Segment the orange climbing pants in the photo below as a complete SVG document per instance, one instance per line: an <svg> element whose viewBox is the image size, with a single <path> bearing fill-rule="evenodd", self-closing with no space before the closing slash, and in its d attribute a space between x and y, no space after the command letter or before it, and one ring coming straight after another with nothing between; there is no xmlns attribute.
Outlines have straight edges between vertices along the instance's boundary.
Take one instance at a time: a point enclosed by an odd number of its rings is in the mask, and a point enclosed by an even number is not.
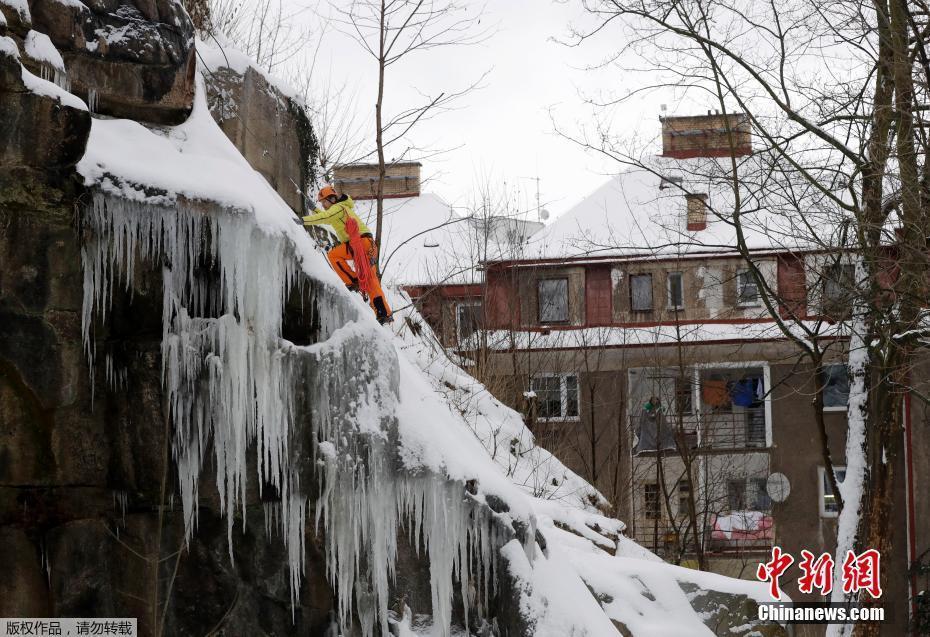
<svg viewBox="0 0 930 637"><path fill-rule="evenodd" d="M327 253L329 261L339 277L347 285L358 285L358 280L355 270L348 263L354 260L348 242L338 244ZM383 292L377 272L372 267L372 276L369 294L369 300L373 309L378 310L376 302L379 299L389 316L391 311ZM375 261L377 254L377 247L371 236L361 236L370 261Z"/></svg>

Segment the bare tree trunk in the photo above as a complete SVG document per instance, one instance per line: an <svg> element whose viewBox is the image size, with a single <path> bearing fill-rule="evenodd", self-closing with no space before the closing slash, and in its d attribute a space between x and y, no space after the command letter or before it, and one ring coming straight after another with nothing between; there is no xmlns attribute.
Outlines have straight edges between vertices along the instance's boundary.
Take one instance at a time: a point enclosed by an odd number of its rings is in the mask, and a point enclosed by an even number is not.
<svg viewBox="0 0 930 637"><path fill-rule="evenodd" d="M382 238L384 198L384 182L386 173L383 132L383 121L382 117L385 80L386 54L386 41L387 37L386 24L386 0L381 0L380 7L380 23L378 69L379 74L377 99L375 107L376 125L376 141L378 164L378 179L376 195L376 222L375 243L378 254L378 262L375 266L376 271L380 273L380 250Z"/></svg>

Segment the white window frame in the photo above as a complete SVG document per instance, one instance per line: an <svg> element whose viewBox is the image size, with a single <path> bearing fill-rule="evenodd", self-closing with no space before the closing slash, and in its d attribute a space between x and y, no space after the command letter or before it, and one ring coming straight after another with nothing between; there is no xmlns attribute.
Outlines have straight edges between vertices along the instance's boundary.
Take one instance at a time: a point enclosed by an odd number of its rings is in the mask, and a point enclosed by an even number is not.
<svg viewBox="0 0 930 637"><path fill-rule="evenodd" d="M756 308L761 306L761 291L757 282L753 276L750 268L736 270L736 306L742 308ZM741 285L741 277L747 277L756 290L756 300L752 302L744 302L740 300L742 295L741 291L744 286Z"/></svg>
<svg viewBox="0 0 930 637"><path fill-rule="evenodd" d="M847 404L839 406L828 406L824 405L823 410L825 412L836 412L836 413L848 411L848 396L847 399ZM846 365L842 363L837 363L824 366L825 367L832 367L839 366L846 367Z"/></svg>
<svg viewBox="0 0 930 637"><path fill-rule="evenodd" d="M826 469L822 466L818 466L817 476L818 478L818 504L819 514L821 518L837 518L839 514L839 511L826 511L825 506L825 477ZM844 472L844 481L845 477L846 466L834 466L834 472L841 470Z"/></svg>
<svg viewBox="0 0 930 637"><path fill-rule="evenodd" d="M455 310L456 332L457 343L462 344L466 339L462 339L461 324L461 316L459 310L459 308L463 306L474 307L482 307L482 303L481 300L464 300L455 302ZM475 328L475 332L476 334L479 328Z"/></svg>
<svg viewBox="0 0 930 637"><path fill-rule="evenodd" d="M769 361L741 361L735 362L723 361L720 362L697 363L693 365L694 381L693 405L695 405L696 411L700 411L702 386L701 385L701 371L708 369L751 368L761 368L763 372L763 382L766 393L763 401L765 418L765 449L773 448L773 428L771 367ZM698 444L701 444L701 428L698 427Z"/></svg>
<svg viewBox="0 0 930 637"><path fill-rule="evenodd" d="M685 296L684 291L684 277L683 272L680 271L666 272L667 304L667 310L679 311L685 309L684 300ZM681 304L672 304L672 285L671 280L673 275L677 275L680 281L681 297Z"/></svg>
<svg viewBox="0 0 930 637"><path fill-rule="evenodd" d="M551 378L556 377L560 379L560 409L561 415L552 417L536 417L537 422L576 422L580 421L581 407L581 388L579 374L572 372L541 372L533 375L533 378ZM570 416L566 415L566 410L568 397L567 380L568 377L576 377L576 403L578 411L578 415ZM534 391L531 382L530 391Z"/></svg>

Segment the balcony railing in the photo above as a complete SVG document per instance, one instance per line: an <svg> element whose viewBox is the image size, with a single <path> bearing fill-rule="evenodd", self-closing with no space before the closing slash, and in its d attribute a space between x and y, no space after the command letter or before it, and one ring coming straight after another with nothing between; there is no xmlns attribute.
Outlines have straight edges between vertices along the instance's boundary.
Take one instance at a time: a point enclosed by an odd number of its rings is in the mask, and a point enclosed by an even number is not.
<svg viewBox="0 0 930 637"><path fill-rule="evenodd" d="M641 418L638 423L633 422L639 441L635 447L635 454L654 452L658 446L664 451L676 451L681 443L691 450L704 451L762 449L767 447L765 412L762 407L723 412L718 410L694 414L664 416L658 419ZM683 435L679 439L679 427Z"/></svg>
<svg viewBox="0 0 930 637"><path fill-rule="evenodd" d="M768 550L774 545L774 521L770 513L754 511L736 511L709 516L708 523L702 530L703 536L701 540L705 553L712 554L736 554L748 552L763 552ZM694 552L694 541L691 535L691 527L687 520L681 518L675 526L664 519L658 520L658 525L654 519L645 518L637 521L635 532L635 538L638 543L664 557L680 553L691 556Z"/></svg>

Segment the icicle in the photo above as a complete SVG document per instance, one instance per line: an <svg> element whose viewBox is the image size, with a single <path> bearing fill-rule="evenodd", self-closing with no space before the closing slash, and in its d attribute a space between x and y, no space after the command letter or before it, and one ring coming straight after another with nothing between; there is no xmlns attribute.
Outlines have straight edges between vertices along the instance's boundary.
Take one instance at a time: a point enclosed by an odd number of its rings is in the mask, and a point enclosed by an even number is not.
<svg viewBox="0 0 930 637"><path fill-rule="evenodd" d="M162 263L163 303L162 376L170 416L176 428L172 452L177 464L187 539L197 526L198 483L206 451L212 441L222 515L227 515L231 559L233 512L246 503L246 452L253 443L257 448L259 482L272 483L288 505L281 515L285 541L292 541L303 527L306 499L293 490L287 462L288 436L294 425L292 355L280 336L286 294L296 279L296 260L285 242L264 233L242 214L209 214L180 203L173 209L95 194L83 220L91 232L81 249L84 274L83 339L90 366L94 366L92 327L96 315L104 321L112 308L113 292L120 283L129 291L137 259L151 263ZM292 561L292 584L299 585L302 548L289 547ZM107 382L111 387L120 377L109 354L104 360ZM203 275L199 263L216 263L215 272ZM217 281L204 281L203 276L217 276Z"/></svg>
<svg viewBox="0 0 930 637"><path fill-rule="evenodd" d="M53 78L53 82L65 91L70 92L71 88L71 83L68 74L64 71L55 68Z"/></svg>
<svg viewBox="0 0 930 637"><path fill-rule="evenodd" d="M113 491L113 502L114 510L118 510L120 513L123 526L125 526L125 519L128 502L128 492L122 490Z"/></svg>
<svg viewBox="0 0 930 637"><path fill-rule="evenodd" d="M376 625L382 635L388 634L389 583L394 580L398 532L405 527L415 549L423 548L429 559L433 625L440 635L450 635L454 581L458 578L466 611L477 608L480 613L487 604L488 575L494 567L500 540L489 512L465 501L464 485L424 472L412 475L395 453L393 410L398 381L396 367L385 365L395 355L388 345L359 333L314 348L318 358L306 385L315 388L314 428L317 438L325 441L316 447L321 491L317 509L317 523L325 526L325 550L330 578L338 593L337 613L340 624L347 629L354 600L363 635L373 635ZM345 358L359 361L353 366L346 366ZM472 596L468 583L474 583L477 594ZM348 395L346 387L362 388ZM379 410L369 410L368 405L379 405Z"/></svg>
<svg viewBox="0 0 930 637"><path fill-rule="evenodd" d="M226 516L231 561L233 520L237 508L245 510L247 450L255 448L259 485L270 484L278 501L265 504L265 533L279 532L287 550L293 613L305 567L304 538L309 501L299 482L301 441L313 441L312 460L319 473L316 524L325 527L325 552L328 574L337 593L337 623L347 629L354 609L365 635L388 634L390 584L394 580L399 531L408 533L414 548L429 558L433 625L440 635L450 635L453 587L458 579L466 613L485 609L499 547L505 542L490 512L465 498L464 485L427 472L412 474L398 456L396 410L400 374L393 345L373 333L376 327L351 322L357 310L339 296L318 302L323 343L298 348L280 339L286 296L298 283L297 261L290 244L257 228L249 215L199 208L180 202L171 207L115 199L97 192L86 210L83 223L89 232L81 251L84 274L83 340L89 363L94 368L93 323L111 313L114 289L121 284L130 292L137 260L162 269L162 383L175 433L171 450L177 467L187 541L197 525L199 479L208 449L212 448L221 513ZM108 384L119 375L110 356L105 361Z"/></svg>
<svg viewBox="0 0 930 637"><path fill-rule="evenodd" d="M91 114L95 114L97 112L98 104L98 94L95 88L88 89L87 102L88 109Z"/></svg>

